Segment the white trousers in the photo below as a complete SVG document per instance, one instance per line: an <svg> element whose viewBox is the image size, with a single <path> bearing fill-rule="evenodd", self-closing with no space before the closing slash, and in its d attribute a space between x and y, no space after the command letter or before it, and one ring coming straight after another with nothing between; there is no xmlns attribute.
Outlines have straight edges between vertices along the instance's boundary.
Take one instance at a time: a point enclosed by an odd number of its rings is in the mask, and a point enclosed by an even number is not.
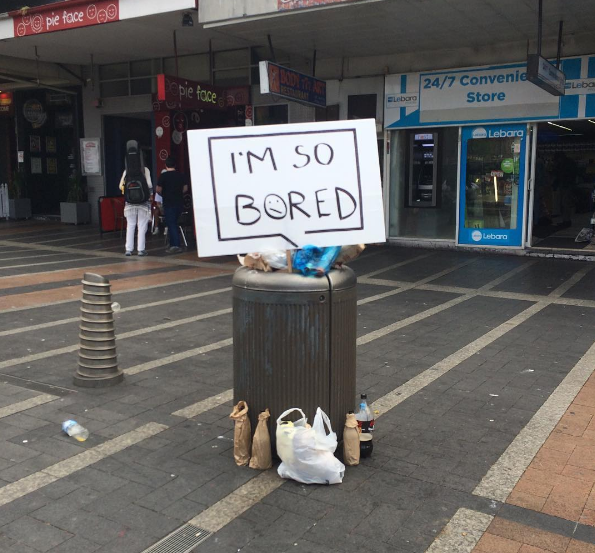
<svg viewBox="0 0 595 553"><path fill-rule="evenodd" d="M132 212L126 215L127 224L126 237L126 251L134 251L135 235L135 230L138 226L137 247L138 251L145 251L145 242L148 225L151 219L150 213L148 213L144 210L137 209L139 210L132 210Z"/></svg>

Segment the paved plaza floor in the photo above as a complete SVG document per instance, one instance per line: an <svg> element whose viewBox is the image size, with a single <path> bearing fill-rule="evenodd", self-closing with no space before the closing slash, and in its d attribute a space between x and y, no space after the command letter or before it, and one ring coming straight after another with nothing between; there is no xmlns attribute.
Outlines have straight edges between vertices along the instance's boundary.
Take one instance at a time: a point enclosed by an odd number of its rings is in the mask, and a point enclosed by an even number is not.
<svg viewBox="0 0 595 553"><path fill-rule="evenodd" d="M235 258L198 259L195 252L167 256L162 238L150 237L147 258L125 258L120 234L100 236L95 228L34 221L0 224L0 553L142 553L167 537L154 551L210 553L385 553L579 553L595 551L595 262L395 247L371 248L351 266L358 274L357 391L367 393L377 416L373 455L356 467L348 467L342 485L308 486L279 479L275 469L262 472L234 465L232 446L232 323L231 276L237 265ZM72 386L78 358L81 279L85 270L106 275L121 309L116 315L118 359L126 380L113 388L89 390ZM90 430L89 440L79 443L61 432L61 422L73 418Z"/></svg>

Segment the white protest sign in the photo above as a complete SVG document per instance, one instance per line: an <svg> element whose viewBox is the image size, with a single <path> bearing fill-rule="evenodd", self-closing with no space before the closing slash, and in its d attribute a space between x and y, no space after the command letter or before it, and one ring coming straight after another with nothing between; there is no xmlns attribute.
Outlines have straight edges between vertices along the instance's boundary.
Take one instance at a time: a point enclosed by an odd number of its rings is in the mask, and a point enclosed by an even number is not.
<svg viewBox="0 0 595 553"><path fill-rule="evenodd" d="M295 249L306 245L335 246L359 243L385 242L384 216L375 120L363 120L216 129L192 130L188 132L189 153L198 248L201 257L263 251L269 249Z"/></svg>

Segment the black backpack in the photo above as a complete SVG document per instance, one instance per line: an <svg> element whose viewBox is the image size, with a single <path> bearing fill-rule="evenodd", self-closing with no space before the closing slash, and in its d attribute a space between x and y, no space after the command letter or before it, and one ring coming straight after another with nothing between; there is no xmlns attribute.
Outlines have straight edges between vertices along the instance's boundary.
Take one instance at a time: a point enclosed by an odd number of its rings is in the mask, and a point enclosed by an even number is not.
<svg viewBox="0 0 595 553"><path fill-rule="evenodd" d="M126 172L124 192L126 203L135 205L147 203L150 198L150 194L144 171L144 166L142 154L139 150L137 141L131 140L127 142L127 150L125 162L126 168Z"/></svg>

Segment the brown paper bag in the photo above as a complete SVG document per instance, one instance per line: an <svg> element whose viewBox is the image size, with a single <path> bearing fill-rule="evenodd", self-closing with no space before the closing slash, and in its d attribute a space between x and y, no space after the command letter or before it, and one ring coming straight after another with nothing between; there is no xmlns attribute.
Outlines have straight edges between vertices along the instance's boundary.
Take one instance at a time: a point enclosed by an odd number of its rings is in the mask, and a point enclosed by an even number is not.
<svg viewBox="0 0 595 553"><path fill-rule="evenodd" d="M353 412L346 415L346 419L343 436L344 461L345 465L352 466L358 465L360 461L360 444L358 423Z"/></svg>
<svg viewBox="0 0 595 553"><path fill-rule="evenodd" d="M356 259L362 253L366 246L363 244L359 244L355 245L351 245L342 247L336 260L334 264L336 266L341 266L350 262Z"/></svg>
<svg viewBox="0 0 595 553"><path fill-rule="evenodd" d="M250 458L251 442L251 428L250 421L248 417L248 404L244 401L239 401L233 410L229 417L235 421L234 434L234 457L235 461L238 466L244 466L248 464Z"/></svg>
<svg viewBox="0 0 595 553"><path fill-rule="evenodd" d="M266 272L270 272L273 270L259 253L251 253L243 257L239 255L237 256L240 263L245 267Z"/></svg>
<svg viewBox="0 0 595 553"><path fill-rule="evenodd" d="M267 422L270 417L270 415L268 407L265 411L259 414L257 427L253 438L252 447L252 456L250 460L249 467L255 469L264 470L272 468L272 457L270 436Z"/></svg>

